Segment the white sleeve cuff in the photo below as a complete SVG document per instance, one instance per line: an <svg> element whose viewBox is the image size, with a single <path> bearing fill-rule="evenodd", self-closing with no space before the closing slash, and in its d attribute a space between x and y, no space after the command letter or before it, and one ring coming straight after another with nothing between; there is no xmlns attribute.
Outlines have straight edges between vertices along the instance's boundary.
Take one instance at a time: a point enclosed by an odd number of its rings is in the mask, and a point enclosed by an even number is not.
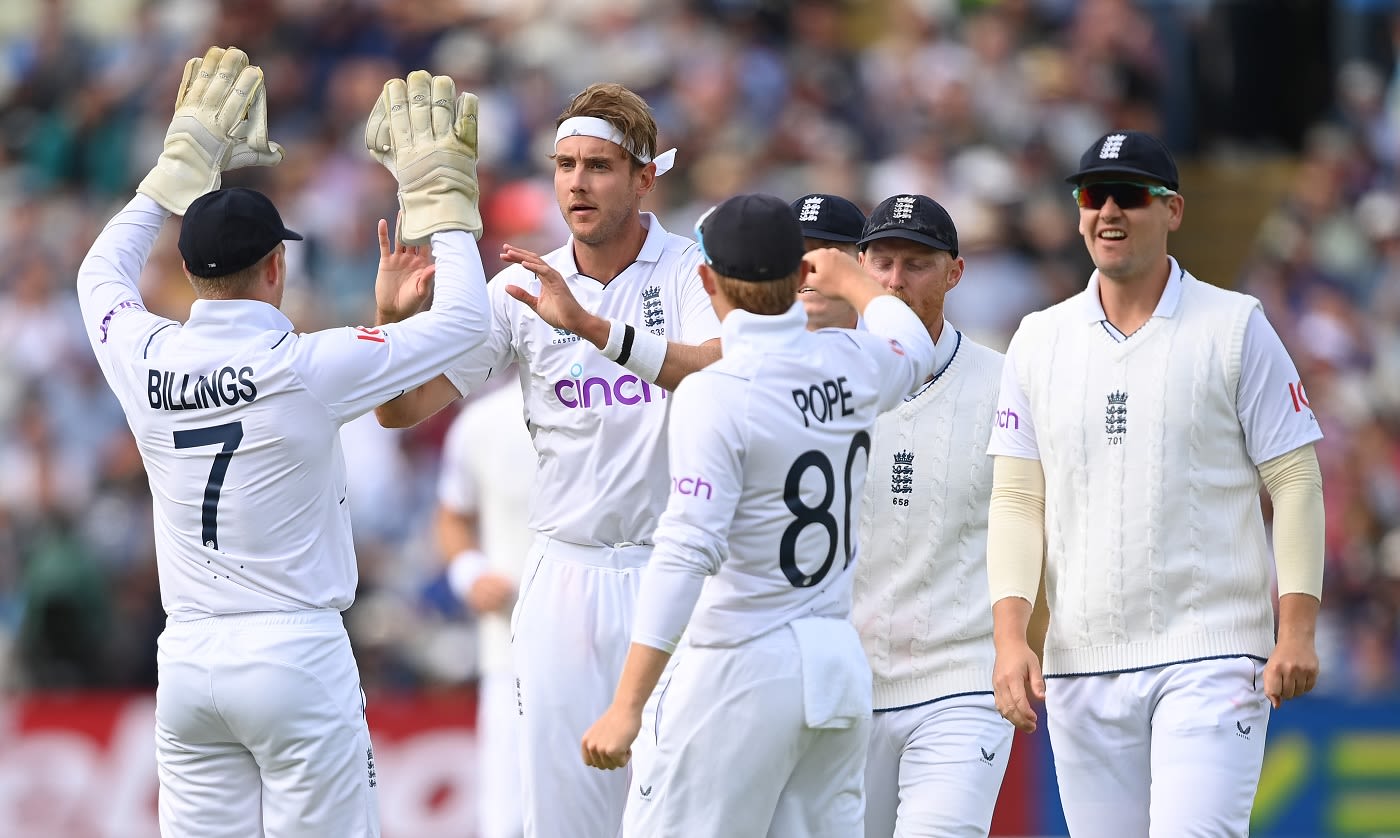
<svg viewBox="0 0 1400 838"><path fill-rule="evenodd" d="M447 580L450 588L459 599L465 600L468 592L480 576L489 569L489 558L479 550L465 550L455 556L447 567Z"/></svg>
<svg viewBox="0 0 1400 838"><path fill-rule="evenodd" d="M674 652L689 621L703 588L705 576L696 570L652 562L644 570L637 603L632 635L633 642L663 651L669 654Z"/></svg>
<svg viewBox="0 0 1400 838"><path fill-rule="evenodd" d="M607 341L601 352L608 360L617 361L620 356L623 346L627 325L620 320L610 320L610 328Z"/></svg>
<svg viewBox="0 0 1400 838"><path fill-rule="evenodd" d="M655 383L663 365L668 348L668 342L665 338L617 320L611 320L608 340L601 352L607 358L621 365L648 383Z"/></svg>

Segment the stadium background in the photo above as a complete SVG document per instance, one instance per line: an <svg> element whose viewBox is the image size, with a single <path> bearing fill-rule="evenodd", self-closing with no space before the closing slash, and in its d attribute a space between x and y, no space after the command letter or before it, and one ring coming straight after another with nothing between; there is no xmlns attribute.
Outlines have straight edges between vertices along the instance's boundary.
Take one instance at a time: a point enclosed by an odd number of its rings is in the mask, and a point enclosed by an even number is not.
<svg viewBox="0 0 1400 838"><path fill-rule="evenodd" d="M1318 639L1324 672L1316 694L1274 714L1254 834L1312 836L1400 833L1400 190L1400 80L1395 62L1400 23L1393 0L155 0L6 0L0 7L0 835L154 836L150 718L155 638L161 627L146 480L121 416L84 342L72 288L77 266L92 239L157 156L183 61L211 44L240 46L267 71L271 136L287 148L283 165L225 179L268 191L307 242L292 249L288 313L302 330L371 320L375 219L393 213L392 179L362 151L361 126L383 80L425 66L481 96L481 151L488 272L500 241L547 249L567 235L553 202L546 156L554 118L571 94L594 80L621 81L644 95L656 110L663 148L679 146L679 163L646 206L682 233L707 206L736 191L842 193L868 208L894 192L925 192L946 204L958 223L968 273L948 302L953 323L1000 347L1022 315L1082 288L1089 265L1062 176L1096 135L1118 126L1161 134L1181 160L1188 215L1172 250L1198 277L1258 295L1297 361L1326 438L1319 446L1327 501L1327 588ZM347 618L371 700L388 838L467 836L473 799L473 625L446 593L429 536L434 483L448 412L406 433L380 430L370 416L344 429L363 587ZM995 830L1004 836L1063 833L1044 734L1019 740ZM181 275L171 222L142 281L150 309L184 318L192 295Z"/></svg>

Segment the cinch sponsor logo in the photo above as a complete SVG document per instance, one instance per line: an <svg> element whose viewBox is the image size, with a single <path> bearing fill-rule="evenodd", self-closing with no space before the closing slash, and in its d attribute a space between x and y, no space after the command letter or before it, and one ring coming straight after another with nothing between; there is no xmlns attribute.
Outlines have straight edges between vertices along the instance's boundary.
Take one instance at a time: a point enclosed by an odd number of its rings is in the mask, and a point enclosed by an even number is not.
<svg viewBox="0 0 1400 838"><path fill-rule="evenodd" d="M1019 430L1019 416L1013 411L1009 409L1004 409L996 413L996 423L999 428L1005 429L1009 428Z"/></svg>
<svg viewBox="0 0 1400 838"><path fill-rule="evenodd" d="M672 478L673 490L679 494L712 500L712 485L699 476L689 477Z"/></svg>
<svg viewBox="0 0 1400 838"><path fill-rule="evenodd" d="M651 385L629 372L610 380L599 376L582 378L583 368L576 363L570 371L572 377L557 381L553 388L557 399L565 408L582 409L618 405L636 405L666 398L666 391L662 388Z"/></svg>

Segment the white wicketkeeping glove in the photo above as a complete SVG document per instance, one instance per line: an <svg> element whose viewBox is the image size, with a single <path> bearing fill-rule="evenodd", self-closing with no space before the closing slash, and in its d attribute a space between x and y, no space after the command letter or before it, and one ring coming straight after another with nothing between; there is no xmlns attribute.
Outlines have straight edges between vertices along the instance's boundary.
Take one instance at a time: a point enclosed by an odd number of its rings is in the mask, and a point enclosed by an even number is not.
<svg viewBox="0 0 1400 838"><path fill-rule="evenodd" d="M402 215L398 238L404 245L427 245L433 232L464 229L480 239L483 226L478 206L479 188L476 175L478 97L468 92L456 95L454 82L448 76L432 76L425 70L411 72L406 80L394 79L387 81L366 125L365 141L373 157L397 177Z"/></svg>
<svg viewBox="0 0 1400 838"><path fill-rule="evenodd" d="M192 58L186 63L173 118L167 131L164 148L156 164L136 190L147 195L175 214L182 215L194 199L219 187L222 172L249 166L272 166L280 162L284 153L279 145L269 142L264 81L261 69L249 64L247 55L237 48L211 47L203 58Z"/></svg>

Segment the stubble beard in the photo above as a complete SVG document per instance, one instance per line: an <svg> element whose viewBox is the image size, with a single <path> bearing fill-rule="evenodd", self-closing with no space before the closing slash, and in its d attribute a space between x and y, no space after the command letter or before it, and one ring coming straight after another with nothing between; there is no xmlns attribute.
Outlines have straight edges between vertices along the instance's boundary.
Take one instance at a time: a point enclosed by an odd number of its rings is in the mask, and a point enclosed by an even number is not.
<svg viewBox="0 0 1400 838"><path fill-rule="evenodd" d="M636 207L634 203L630 203L615 214L611 214L600 218L590 231L581 231L571 226L571 231L576 242L591 246L596 246L604 244L614 239L625 226L628 218L636 213Z"/></svg>

